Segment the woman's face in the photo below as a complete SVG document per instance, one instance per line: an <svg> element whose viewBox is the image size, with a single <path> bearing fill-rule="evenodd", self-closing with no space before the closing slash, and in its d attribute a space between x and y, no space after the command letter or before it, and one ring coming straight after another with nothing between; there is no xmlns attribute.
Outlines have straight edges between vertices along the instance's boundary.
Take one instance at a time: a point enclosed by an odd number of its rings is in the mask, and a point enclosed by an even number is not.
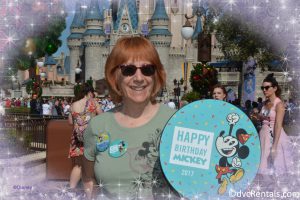
<svg viewBox="0 0 300 200"><path fill-rule="evenodd" d="M140 60L136 61L127 61L129 62L123 64L123 66L118 70L120 70L120 74L119 87L121 91L123 99L123 101L129 101L137 103L142 103L146 102L150 100L154 85L154 74L152 75L144 75L142 72L141 66L142 67L147 69L143 69L143 71L148 71L154 68L155 68L150 62L143 60ZM131 71L131 75L122 74L122 70L125 74L128 69L125 68L129 66L132 69L128 70ZM134 66L138 67L133 75L132 68L135 68ZM153 68L148 68L151 67Z"/></svg>
<svg viewBox="0 0 300 200"><path fill-rule="evenodd" d="M263 82L262 86L261 88L265 97L268 98L275 94L275 93L277 89L277 87L273 87L272 84L273 83L267 82Z"/></svg>
<svg viewBox="0 0 300 200"><path fill-rule="evenodd" d="M213 91L213 99L220 100L225 100L226 96L226 95L221 88L215 88Z"/></svg>

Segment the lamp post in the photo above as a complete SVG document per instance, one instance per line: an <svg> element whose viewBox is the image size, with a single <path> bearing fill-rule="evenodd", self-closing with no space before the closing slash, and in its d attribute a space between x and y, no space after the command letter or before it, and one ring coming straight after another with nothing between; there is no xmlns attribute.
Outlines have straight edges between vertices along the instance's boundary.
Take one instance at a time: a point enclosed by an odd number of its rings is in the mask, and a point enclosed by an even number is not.
<svg viewBox="0 0 300 200"><path fill-rule="evenodd" d="M165 87L161 89L159 96L161 102L165 102L166 100L166 95L168 98L167 91L166 85Z"/></svg>
<svg viewBox="0 0 300 200"><path fill-rule="evenodd" d="M177 110L178 108L179 110L179 104L180 106L179 101L180 103L181 90L180 86L183 85L184 81L182 78L178 81L179 80L175 79L173 80L174 86L174 97Z"/></svg>
<svg viewBox="0 0 300 200"><path fill-rule="evenodd" d="M189 38L190 40L194 32L194 30L189 20L189 19L193 17L188 17L186 13L185 15L186 21L181 30L181 34L184 39L188 42ZM185 91L187 88L187 79L188 69L187 52L187 44L185 44L185 50L184 67L184 83Z"/></svg>

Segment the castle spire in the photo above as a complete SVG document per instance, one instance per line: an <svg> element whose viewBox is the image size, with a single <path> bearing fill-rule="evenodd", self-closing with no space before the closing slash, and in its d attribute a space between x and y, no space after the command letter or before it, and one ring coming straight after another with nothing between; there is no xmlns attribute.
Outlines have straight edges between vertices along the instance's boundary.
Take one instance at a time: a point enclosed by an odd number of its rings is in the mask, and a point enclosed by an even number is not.
<svg viewBox="0 0 300 200"><path fill-rule="evenodd" d="M91 3L85 19L86 20L99 20L103 21L104 17L103 16L103 12L100 11L99 6L97 0L91 0Z"/></svg>
<svg viewBox="0 0 300 200"><path fill-rule="evenodd" d="M156 0L156 4L154 13L150 21L151 21L151 30L148 35L149 39L153 44L156 48L160 56L160 58L164 67L165 67L166 71L170 72L172 69L170 65L169 64L169 53L172 39L172 35L170 31L169 30L169 18L166 12L164 1L165 0ZM170 77L174 78L168 74L168 78L167 82L169 83L171 82ZM171 87L168 84L167 87Z"/></svg>
<svg viewBox="0 0 300 200"><path fill-rule="evenodd" d="M84 36L92 35L105 36L105 34L103 30L103 23L104 17L103 15L104 13L100 11L99 6L97 0L91 0L91 2L86 15L85 20L86 26L86 30L84 34Z"/></svg>
<svg viewBox="0 0 300 200"><path fill-rule="evenodd" d="M85 19L86 29L83 35L84 45L85 49L84 53L85 59L85 70L84 72L85 80L89 80L91 76L93 80L98 80L104 77L104 69L102 65L103 61L101 56L97 56L103 54L104 45L105 41L105 34L103 30L104 13L103 9L99 10L99 5L97 0L91 0L91 2ZM103 8L103 1L101 0L101 8Z"/></svg>
<svg viewBox="0 0 300 200"><path fill-rule="evenodd" d="M76 3L76 8L73 20L71 24L71 28L81 28L85 26L84 23L85 13L83 9L82 10L81 6L79 2Z"/></svg>
<svg viewBox="0 0 300 200"><path fill-rule="evenodd" d="M70 50L70 58L69 62L70 70L70 80L68 80L72 83L75 83L75 69L77 61L80 59L80 50L82 47L83 38L83 34L85 31L85 26L84 22L86 11L86 10L82 8L80 3L76 3L76 9L73 20L70 27L71 34L67 37L68 42L68 46Z"/></svg>
<svg viewBox="0 0 300 200"><path fill-rule="evenodd" d="M152 17L151 16L152 29L149 33L150 39L153 43L151 36L159 36L157 35L164 36L168 37L167 36L171 37L173 35L171 33L169 30L169 18L166 12L164 0L156 0L156 4L154 13ZM171 39L170 37L169 46L171 42Z"/></svg>
<svg viewBox="0 0 300 200"><path fill-rule="evenodd" d="M138 13L136 4L136 0L120 0L119 5L115 5L116 8L118 8L117 17L117 18L114 24L114 30L118 30L122 22L122 18L125 13L123 12L126 10L126 6L127 8L129 21L132 28L132 29L136 31L138 28L138 21L139 23L138 17Z"/></svg>
<svg viewBox="0 0 300 200"><path fill-rule="evenodd" d="M155 10L151 19L152 20L156 20L160 19L169 20L169 18L166 12L164 0L156 0L156 3Z"/></svg>

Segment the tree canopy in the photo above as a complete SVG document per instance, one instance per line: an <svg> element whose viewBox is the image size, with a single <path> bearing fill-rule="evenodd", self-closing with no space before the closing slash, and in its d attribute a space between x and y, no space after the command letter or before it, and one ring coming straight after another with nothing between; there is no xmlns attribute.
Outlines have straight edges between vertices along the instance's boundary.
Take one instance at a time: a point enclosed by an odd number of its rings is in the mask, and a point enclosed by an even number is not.
<svg viewBox="0 0 300 200"><path fill-rule="evenodd" d="M224 55L224 59L235 61L247 61L250 56L255 57L258 63L261 67L265 67L268 63L276 57L270 41L260 32L256 32L255 28L256 28L253 24L242 21L236 17L228 14L224 14L220 16L218 21L215 26L216 36L219 43L218 47L222 51Z"/></svg>
<svg viewBox="0 0 300 200"><path fill-rule="evenodd" d="M62 42L59 38L61 34L61 32L65 29L66 25L65 20L65 16L54 16L49 22L45 30L38 33L33 34L27 38L26 37L22 43L22 45L18 50L18 51L15 55L13 66L20 70L27 70L31 67L35 66L35 59L45 56L46 54L51 55L56 52L59 47L61 46Z"/></svg>

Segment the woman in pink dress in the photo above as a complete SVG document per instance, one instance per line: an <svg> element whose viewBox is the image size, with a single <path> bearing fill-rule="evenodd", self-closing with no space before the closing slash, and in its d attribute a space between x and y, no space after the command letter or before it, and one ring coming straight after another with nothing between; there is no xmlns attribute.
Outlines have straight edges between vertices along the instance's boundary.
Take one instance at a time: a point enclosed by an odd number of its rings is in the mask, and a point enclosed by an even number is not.
<svg viewBox="0 0 300 200"><path fill-rule="evenodd" d="M261 88L266 99L265 104L261 111L261 119L263 120L263 124L259 134L260 138L261 146L261 162L259 168L258 174L262 175L262 179L270 179L273 175L277 176L287 174L291 168L292 161L291 152L289 149L289 141L288 137L283 129L283 120L285 112L285 108L283 103L279 97L281 92L280 88L277 81L273 76L273 74L269 74L263 81Z"/></svg>

